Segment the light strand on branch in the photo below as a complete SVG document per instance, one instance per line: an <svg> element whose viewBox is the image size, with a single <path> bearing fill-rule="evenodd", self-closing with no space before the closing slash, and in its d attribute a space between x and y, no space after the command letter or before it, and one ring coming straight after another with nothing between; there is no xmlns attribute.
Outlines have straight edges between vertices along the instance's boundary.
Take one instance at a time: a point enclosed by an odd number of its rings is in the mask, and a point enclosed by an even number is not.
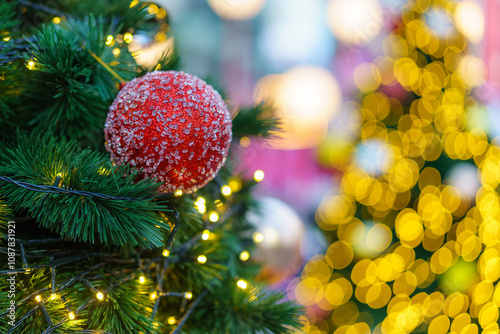
<svg viewBox="0 0 500 334"><path fill-rule="evenodd" d="M141 201L145 199L168 198L174 195L171 193L164 193L154 197L140 198L121 197L109 195L78 190L69 189L56 186L39 185L33 184L27 182L17 181L5 176L0 176L0 180L5 182L14 184L25 189L33 191L54 194L70 194L80 196L110 200L138 201Z"/></svg>

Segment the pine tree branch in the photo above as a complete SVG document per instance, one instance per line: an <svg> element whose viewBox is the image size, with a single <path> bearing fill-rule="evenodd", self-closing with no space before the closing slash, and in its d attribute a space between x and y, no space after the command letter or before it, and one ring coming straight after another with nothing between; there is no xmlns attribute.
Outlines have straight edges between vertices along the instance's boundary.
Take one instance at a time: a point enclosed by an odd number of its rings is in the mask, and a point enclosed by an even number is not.
<svg viewBox="0 0 500 334"><path fill-rule="evenodd" d="M179 322L179 323L176 328L172 331L171 330L171 334L179 334L183 326L195 309L201 302L206 295L208 294L208 290L204 290L199 296L190 306L183 317Z"/></svg>

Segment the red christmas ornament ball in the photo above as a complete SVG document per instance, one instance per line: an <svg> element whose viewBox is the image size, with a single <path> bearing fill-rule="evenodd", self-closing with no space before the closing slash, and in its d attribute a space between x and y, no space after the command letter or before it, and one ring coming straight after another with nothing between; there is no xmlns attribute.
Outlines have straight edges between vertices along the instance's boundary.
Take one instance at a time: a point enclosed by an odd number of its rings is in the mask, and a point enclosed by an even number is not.
<svg viewBox="0 0 500 334"><path fill-rule="evenodd" d="M170 192L181 190L185 193L193 192L213 179L227 158L229 146L232 138L232 126L230 113L220 95L214 88L195 76L183 72L173 71L156 71L132 80L123 87L110 108L105 126L106 149L111 153L111 160L118 164L129 164L142 169L143 176L155 178L162 183L161 191Z"/></svg>

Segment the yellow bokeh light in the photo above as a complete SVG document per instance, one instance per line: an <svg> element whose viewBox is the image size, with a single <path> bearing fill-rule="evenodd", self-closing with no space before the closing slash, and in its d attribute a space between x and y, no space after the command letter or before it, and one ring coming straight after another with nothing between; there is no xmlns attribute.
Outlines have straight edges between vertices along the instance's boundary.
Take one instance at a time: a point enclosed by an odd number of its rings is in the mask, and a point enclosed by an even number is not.
<svg viewBox="0 0 500 334"><path fill-rule="evenodd" d="M250 257L250 253L248 251L244 251L242 252L241 252L239 256L240 260L244 262L248 260Z"/></svg>
<svg viewBox="0 0 500 334"><path fill-rule="evenodd" d="M258 170L254 172L254 179L256 182L260 182L263 181L264 177L264 172L262 170Z"/></svg>
<svg viewBox="0 0 500 334"><path fill-rule="evenodd" d="M237 285L240 289L244 290L248 287L248 283L245 280L241 279L237 281Z"/></svg>
<svg viewBox="0 0 500 334"><path fill-rule="evenodd" d="M223 185L225 186L221 187L221 191L222 195L224 195L226 197L230 196L232 192L231 187L227 185Z"/></svg>
<svg viewBox="0 0 500 334"><path fill-rule="evenodd" d="M197 261L202 264L206 263L207 261L207 257L204 255L200 255L197 257Z"/></svg>
<svg viewBox="0 0 500 334"><path fill-rule="evenodd" d="M145 276L140 276L139 278L139 282L142 284L144 284L146 280Z"/></svg>
<svg viewBox="0 0 500 334"><path fill-rule="evenodd" d="M112 51L113 54L116 58L121 52L122 51L118 48L114 48Z"/></svg>
<svg viewBox="0 0 500 334"><path fill-rule="evenodd" d="M210 236L210 231L208 230L204 230L201 237L202 240L208 240Z"/></svg>
<svg viewBox="0 0 500 334"><path fill-rule="evenodd" d="M42 297L40 295L36 295L35 298L35 299L37 302L41 302L42 301Z"/></svg>
<svg viewBox="0 0 500 334"><path fill-rule="evenodd" d="M133 39L133 35L130 33L128 32L124 34L123 38L124 42L128 44L132 43Z"/></svg>
<svg viewBox="0 0 500 334"><path fill-rule="evenodd" d="M162 252L162 254L164 257L168 257L170 254L170 250L166 249L165 248Z"/></svg>
<svg viewBox="0 0 500 334"><path fill-rule="evenodd" d="M75 318L75 313L74 312L70 312L68 313L68 317L70 320L74 320Z"/></svg>
<svg viewBox="0 0 500 334"><path fill-rule="evenodd" d="M99 300L103 300L104 298L104 294L101 292L97 292L96 294L96 298Z"/></svg>
<svg viewBox="0 0 500 334"><path fill-rule="evenodd" d="M264 236L263 234L259 232L255 232L252 237L253 237L254 242L256 243L260 243L264 241Z"/></svg>
<svg viewBox="0 0 500 334"><path fill-rule="evenodd" d="M212 222L217 222L219 219L219 214L217 212L213 211L209 213L209 220Z"/></svg>
<svg viewBox="0 0 500 334"><path fill-rule="evenodd" d="M177 318L175 316L171 316L167 319L167 323L170 325L175 325L177 322Z"/></svg>
<svg viewBox="0 0 500 334"><path fill-rule="evenodd" d="M53 23L55 24L59 24L61 22L61 18L59 17L54 17L52 20Z"/></svg>

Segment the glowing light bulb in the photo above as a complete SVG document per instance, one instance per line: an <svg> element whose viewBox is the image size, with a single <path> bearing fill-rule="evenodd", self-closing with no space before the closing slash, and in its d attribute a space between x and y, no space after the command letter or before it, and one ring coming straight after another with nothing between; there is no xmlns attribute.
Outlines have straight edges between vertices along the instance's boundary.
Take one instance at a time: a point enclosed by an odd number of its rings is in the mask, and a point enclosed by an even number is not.
<svg viewBox="0 0 500 334"><path fill-rule="evenodd" d="M186 299L191 300L193 296L191 292L185 292L184 297Z"/></svg>
<svg viewBox="0 0 500 334"><path fill-rule="evenodd" d="M231 188L227 185L224 185L221 189L221 193L226 197L230 196L232 192Z"/></svg>
<svg viewBox="0 0 500 334"><path fill-rule="evenodd" d="M174 192L174 196L179 197L180 195L181 197L183 193L182 190L177 190Z"/></svg>
<svg viewBox="0 0 500 334"><path fill-rule="evenodd" d="M255 232L253 235L253 239L255 243L260 243L264 240L264 236L263 234L259 232Z"/></svg>
<svg viewBox="0 0 500 334"><path fill-rule="evenodd" d="M257 170L256 172L255 170L254 176L254 180L257 182L261 182L264 178L264 172L261 170Z"/></svg>
<svg viewBox="0 0 500 334"><path fill-rule="evenodd" d="M139 278L139 282L142 284L144 284L146 280L145 276L140 276Z"/></svg>
<svg viewBox="0 0 500 334"><path fill-rule="evenodd" d="M248 251L244 251L242 252L241 252L239 256L240 260L244 262L248 260L250 256L250 253Z"/></svg>
<svg viewBox="0 0 500 334"><path fill-rule="evenodd" d="M118 48L114 48L112 52L115 57L119 55L121 52L122 51Z"/></svg>
<svg viewBox="0 0 500 334"><path fill-rule="evenodd" d="M208 258L204 255L200 255L199 257L198 255L197 261L202 264L206 263L207 259Z"/></svg>
<svg viewBox="0 0 500 334"><path fill-rule="evenodd" d="M162 252L162 254L164 257L168 257L170 254L170 250L166 249L165 248Z"/></svg>
<svg viewBox="0 0 500 334"><path fill-rule="evenodd" d="M58 298L58 295L56 293L52 293L51 296L51 298L49 299L54 300Z"/></svg>
<svg viewBox="0 0 500 334"><path fill-rule="evenodd" d="M69 312L68 314L68 318L71 320L75 319L75 313L73 312Z"/></svg>
<svg viewBox="0 0 500 334"><path fill-rule="evenodd" d="M170 317L169 317L167 321L169 325L173 325L177 323L177 321L176 317L172 316Z"/></svg>
<svg viewBox="0 0 500 334"><path fill-rule="evenodd" d="M127 32L128 33L125 33L123 38L125 43L130 44L133 40L133 35L131 33Z"/></svg>
<svg viewBox="0 0 500 334"><path fill-rule="evenodd" d="M35 63L33 61L29 61L27 67L29 70L33 70L35 66Z"/></svg>
<svg viewBox="0 0 500 334"><path fill-rule="evenodd" d="M114 41L114 39L112 35L108 35L105 43L107 45L112 45Z"/></svg>
<svg viewBox="0 0 500 334"><path fill-rule="evenodd" d="M5 37L2 39L7 42L8 41L12 38L9 36Z"/></svg>
<svg viewBox="0 0 500 334"><path fill-rule="evenodd" d="M36 295L35 298L35 299L37 302L41 302L42 301L42 297L40 295Z"/></svg>
<svg viewBox="0 0 500 334"><path fill-rule="evenodd" d="M59 17L54 17L52 20L53 23L55 24L59 24L61 22L61 18Z"/></svg>
<svg viewBox="0 0 500 334"><path fill-rule="evenodd" d="M212 222L217 222L219 219L219 214L217 212L213 211L209 214L209 220Z"/></svg>
<svg viewBox="0 0 500 334"><path fill-rule="evenodd" d="M158 297L157 296L156 292L152 292L150 295L150 299L153 300L154 300Z"/></svg>
<svg viewBox="0 0 500 334"><path fill-rule="evenodd" d="M210 231L206 230L204 230L202 236L200 237L204 240L208 240L210 236Z"/></svg>
<svg viewBox="0 0 500 334"><path fill-rule="evenodd" d="M104 294L100 292L99 291L96 295L96 298L99 300L103 300L104 298Z"/></svg>
<svg viewBox="0 0 500 334"><path fill-rule="evenodd" d="M237 281L237 285L240 289L244 290L248 287L248 283L245 280L241 279Z"/></svg>

